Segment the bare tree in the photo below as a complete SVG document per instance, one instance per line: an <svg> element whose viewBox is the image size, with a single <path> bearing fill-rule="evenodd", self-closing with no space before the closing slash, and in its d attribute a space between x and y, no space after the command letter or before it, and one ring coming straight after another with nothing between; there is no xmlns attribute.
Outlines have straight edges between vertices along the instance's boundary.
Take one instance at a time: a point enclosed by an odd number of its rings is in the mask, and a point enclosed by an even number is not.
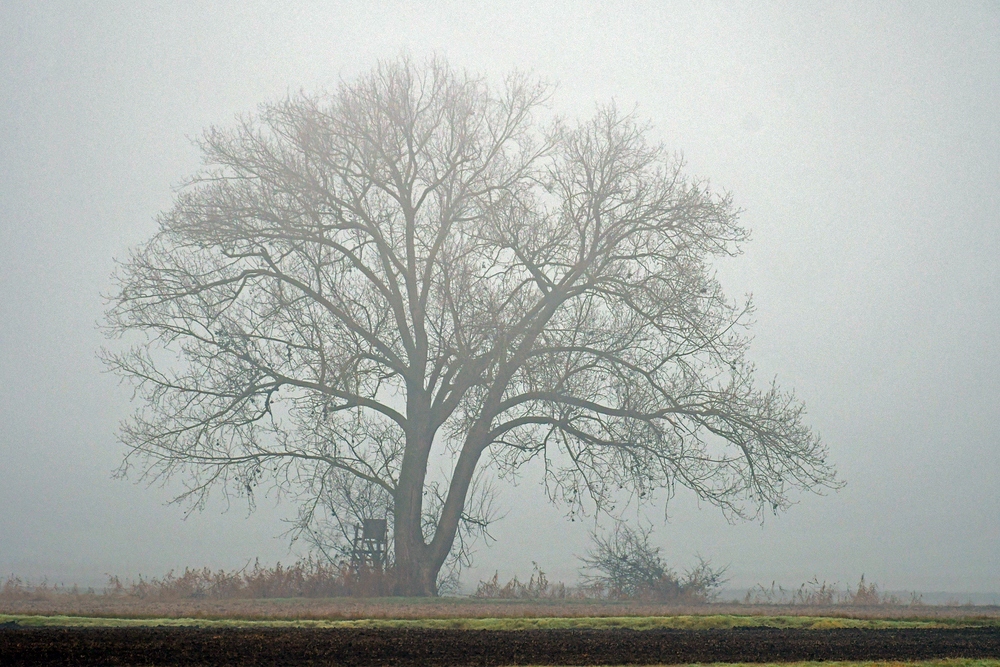
<svg viewBox="0 0 1000 667"><path fill-rule="evenodd" d="M231 129L209 129L199 142L207 167L179 190L174 207L159 218L160 232L120 265L107 319L111 336L135 337L126 351L106 353L109 366L136 384L141 405L120 436L147 478L182 477L195 504L216 486L252 489L261 480L300 495L307 525L321 505L336 519L351 506L347 491L389 510L400 594L434 595L439 572L465 528L482 528L488 518L470 511L470 491L478 471L509 472L534 458L543 462L550 498L599 511L623 491L644 499L654 489L686 487L732 516L751 517L789 505L789 491L837 485L823 445L803 422L803 406L775 386L756 389L742 331L750 307L725 298L707 261L736 253L746 238L730 198L684 176L680 160L647 140L648 129L608 106L577 126L538 120L548 89L512 74L498 90L437 60L423 66L404 60L386 63L326 97L301 94L263 108ZM445 479L435 482L428 468L434 460L448 463Z"/></svg>

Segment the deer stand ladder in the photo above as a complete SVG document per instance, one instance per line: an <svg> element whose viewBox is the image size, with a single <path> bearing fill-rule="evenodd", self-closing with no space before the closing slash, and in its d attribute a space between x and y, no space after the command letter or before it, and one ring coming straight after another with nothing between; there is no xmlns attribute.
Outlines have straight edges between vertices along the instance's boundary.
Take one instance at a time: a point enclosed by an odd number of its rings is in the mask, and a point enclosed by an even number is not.
<svg viewBox="0 0 1000 667"><path fill-rule="evenodd" d="M385 568L387 556L387 519L363 519L362 524L355 526L351 563L351 568L355 573L363 569L368 569L381 572Z"/></svg>

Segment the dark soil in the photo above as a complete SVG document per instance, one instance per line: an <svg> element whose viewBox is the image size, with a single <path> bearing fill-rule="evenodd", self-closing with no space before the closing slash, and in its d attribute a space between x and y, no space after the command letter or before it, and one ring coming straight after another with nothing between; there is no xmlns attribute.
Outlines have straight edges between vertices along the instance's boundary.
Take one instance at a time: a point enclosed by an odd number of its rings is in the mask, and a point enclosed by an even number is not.
<svg viewBox="0 0 1000 667"><path fill-rule="evenodd" d="M502 665L531 664L574 665L821 660L910 660L951 657L1000 658L1000 628L861 630L856 629L802 630L747 628L720 630L548 630L502 631L403 629L219 629L172 627L117 628L0 627L0 665L442 665Z"/></svg>

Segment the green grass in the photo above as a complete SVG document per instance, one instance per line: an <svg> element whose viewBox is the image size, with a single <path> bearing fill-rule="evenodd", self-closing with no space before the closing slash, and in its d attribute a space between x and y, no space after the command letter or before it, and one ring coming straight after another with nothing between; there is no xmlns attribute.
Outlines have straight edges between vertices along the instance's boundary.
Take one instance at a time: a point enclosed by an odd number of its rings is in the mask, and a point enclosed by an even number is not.
<svg viewBox="0 0 1000 667"><path fill-rule="evenodd" d="M1000 667L1000 660L994 659L974 659L953 658L916 661L827 661L823 662L809 661L778 663L711 663L698 665L697 667ZM696 667L693 665L681 666L674 665L670 667ZM651 665L646 667L667 667ZM546 667L540 665L530 667Z"/></svg>
<svg viewBox="0 0 1000 667"><path fill-rule="evenodd" d="M817 629L851 628L870 629L958 627L962 626L1000 626L1000 619L946 619L926 620L860 619L832 617L785 616L693 615L661 616L514 618L468 618L403 620L391 619L337 620L263 620L184 618L125 618L58 615L0 615L0 623L14 621L23 626L121 627L166 626L235 627L366 628L426 628L476 630L575 629L605 629L624 628L636 630L661 629L722 629L738 627L759 627Z"/></svg>

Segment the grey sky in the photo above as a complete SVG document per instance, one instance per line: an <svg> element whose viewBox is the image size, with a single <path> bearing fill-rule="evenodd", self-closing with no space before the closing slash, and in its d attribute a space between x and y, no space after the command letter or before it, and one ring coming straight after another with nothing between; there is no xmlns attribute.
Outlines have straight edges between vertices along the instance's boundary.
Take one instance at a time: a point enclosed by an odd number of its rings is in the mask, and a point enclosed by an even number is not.
<svg viewBox="0 0 1000 667"><path fill-rule="evenodd" d="M558 84L553 107L565 116L586 116L610 98L653 121L656 135L686 156L691 171L734 193L754 236L745 255L717 267L731 296L753 291L758 311L752 355L764 380L773 376L801 396L849 486L827 497L806 496L788 513L759 524L727 525L719 512L680 494L664 526L660 509L649 512L666 555L681 568L698 552L730 567L733 585L823 579L855 582L861 573L891 589L1000 591L1000 157L1000 5L994 2L896 3L537 3L31 3L0 1L0 494L0 572L99 583L104 572L157 574L186 565L240 567L249 559L289 559L280 521L292 508L265 504L252 516L237 502L228 514L222 501L182 522L183 508L162 506L176 488L148 489L109 477L122 455L113 434L131 399L94 357L103 340L97 329L113 259L154 232L154 214L170 205L173 187L198 166L199 156L187 138L292 91L325 89L405 50L417 58L441 53L454 65L496 77L517 66ZM530 474L502 500L509 512L465 579L528 572L534 559L555 578L573 580L590 524L570 523L545 503Z"/></svg>

